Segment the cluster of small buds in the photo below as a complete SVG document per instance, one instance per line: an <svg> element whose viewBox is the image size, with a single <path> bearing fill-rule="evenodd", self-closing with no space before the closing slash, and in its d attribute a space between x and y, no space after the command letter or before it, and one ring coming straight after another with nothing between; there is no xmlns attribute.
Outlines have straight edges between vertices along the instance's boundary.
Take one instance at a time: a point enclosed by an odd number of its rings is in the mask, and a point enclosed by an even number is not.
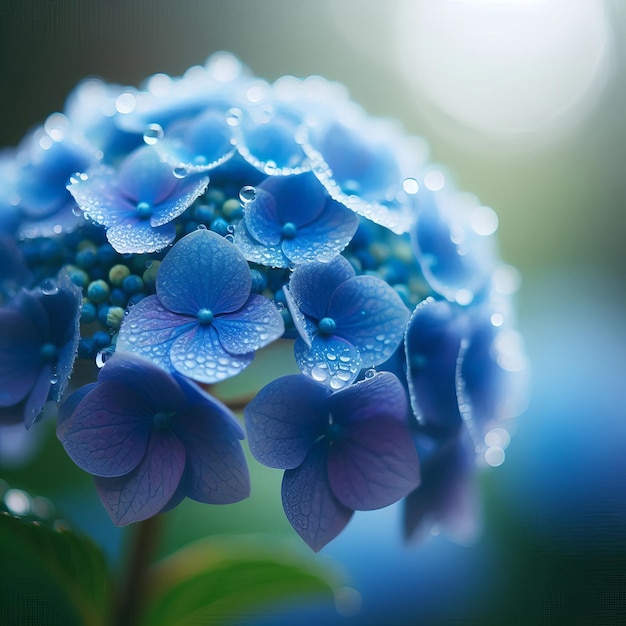
<svg viewBox="0 0 626 626"><path fill-rule="evenodd" d="M283 77L272 85L251 75L233 56L221 53L177 78L155 74L139 90L88 79L71 94L63 111L52 115L15 149L0 153L0 421L34 423L48 401L59 402L57 435L73 461L95 477L97 492L115 524L137 522L174 507L186 497L209 503L232 503L249 495L248 471L240 442L245 434L232 410L207 393L206 386L239 374L269 344L280 338L293 340L295 363L302 374L277 379L261 390L243 411L252 454L263 464L284 469L283 506L292 526L315 551L340 533L355 510L374 509L404 499L407 535L424 526L458 526L467 479L478 464L501 464L509 435L508 422L523 406L526 363L511 304L517 281L516 271L499 261L495 244L497 216L473 196L455 190L442 168L428 162L426 145L389 121L372 118L350 100L344 88L320 78ZM85 359L99 367L98 379L66 395L71 372Z"/></svg>

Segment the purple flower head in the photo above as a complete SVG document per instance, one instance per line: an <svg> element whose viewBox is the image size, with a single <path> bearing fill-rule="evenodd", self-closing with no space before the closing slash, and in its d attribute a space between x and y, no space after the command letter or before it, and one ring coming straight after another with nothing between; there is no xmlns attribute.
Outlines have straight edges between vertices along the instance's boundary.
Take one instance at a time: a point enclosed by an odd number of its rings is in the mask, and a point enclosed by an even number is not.
<svg viewBox="0 0 626 626"><path fill-rule="evenodd" d="M235 242L249 261L265 265L284 268L290 265L313 261L326 262L338 255L349 243L358 226L358 216L331 198L310 172L298 175L269 177L257 187L247 187L242 190L244 217L236 229Z"/></svg>
<svg viewBox="0 0 626 626"><path fill-rule="evenodd" d="M303 375L284 376L265 386L243 412L251 450L256 459L267 466L285 469L282 486L283 507L291 524L309 546L317 551L338 535L348 522L354 510L371 510L384 507L397 501L415 489L420 482L419 461L406 418L407 404L406 395L398 379L390 373L383 372L335 392Z"/></svg>
<svg viewBox="0 0 626 626"><path fill-rule="evenodd" d="M421 202L417 215L417 220L411 232L413 247L424 276L434 291L451 301L463 305L468 305L488 290L491 277L496 265L494 243L491 236L497 228L497 217L491 208L479 206L475 198L460 194L451 194L443 190L435 192L422 191L418 198Z"/></svg>
<svg viewBox="0 0 626 626"><path fill-rule="evenodd" d="M288 306L299 333L294 346L296 362L303 373L335 389L347 386L356 379L361 369L376 366L389 358L401 342L410 313L395 290L380 278L370 275L357 276L349 262L344 257L338 256L328 263L308 263L297 268L291 276L288 288L284 290Z"/></svg>
<svg viewBox="0 0 626 626"><path fill-rule="evenodd" d="M66 272L62 271L56 279L48 279L37 289L31 291L23 290L6 306L0 309L0 421L13 422L23 420L28 429L40 414L46 401L59 399L65 390L73 365L79 341L79 317L82 298L80 289L73 284Z"/></svg>
<svg viewBox="0 0 626 626"><path fill-rule="evenodd" d="M240 501L249 495L248 471L240 442L244 434L233 414L224 406L194 384L177 375L172 375L139 356L126 353L117 353L103 366L96 383L85 386L69 397L60 409L57 435L71 458L80 467L94 476L98 493L113 522L119 526L143 520L176 505L185 497L210 504L225 504Z"/></svg>
<svg viewBox="0 0 626 626"><path fill-rule="evenodd" d="M208 177L189 172L186 168L178 169L161 156L154 146L142 146L128 155L117 170L105 165L88 173L73 177L68 188L82 211L91 219L107 228L107 237L112 246L120 253L138 253L159 251L175 239L176 231L173 220L184 212L204 191L208 183Z"/></svg>
<svg viewBox="0 0 626 626"><path fill-rule="evenodd" d="M132 307L120 330L117 345L119 349L140 353L168 371L176 371L199 382L213 383L236 374L252 362L255 351L280 337L285 332L282 317L273 303L265 297L251 293L252 280L248 264L236 247L221 236L206 229L199 229L179 240L162 260L156 279L156 295L148 296Z"/></svg>

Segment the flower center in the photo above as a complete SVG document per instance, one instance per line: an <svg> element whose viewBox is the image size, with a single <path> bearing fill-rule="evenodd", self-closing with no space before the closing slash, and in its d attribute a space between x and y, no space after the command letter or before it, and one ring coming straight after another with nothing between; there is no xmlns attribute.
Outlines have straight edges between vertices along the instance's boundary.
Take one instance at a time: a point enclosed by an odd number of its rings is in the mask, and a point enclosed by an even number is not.
<svg viewBox="0 0 626 626"><path fill-rule="evenodd" d="M344 430L342 425L332 421L326 426L324 434L326 439L330 442L336 441L342 438Z"/></svg>
<svg viewBox="0 0 626 626"><path fill-rule="evenodd" d="M159 430L164 429L168 427L170 422L170 419L173 415L173 413L159 412L154 415L153 420L153 424L155 429Z"/></svg>
<svg viewBox="0 0 626 626"><path fill-rule="evenodd" d="M321 335L325 336L332 335L336 329L336 324L333 318L328 317L324 317L319 321L318 326L318 330Z"/></svg>
<svg viewBox="0 0 626 626"><path fill-rule="evenodd" d="M41 346L40 352L40 356L43 362L53 362L57 359L58 353L58 348L54 344L50 343L46 343Z"/></svg>
<svg viewBox="0 0 626 626"><path fill-rule="evenodd" d="M205 325L211 324L214 318L214 314L209 308L203 308L198 311L197 316L198 321L202 324Z"/></svg>
<svg viewBox="0 0 626 626"><path fill-rule="evenodd" d="M282 236L286 239L292 239L296 236L297 232L297 226L292 222L287 222L281 227L281 232Z"/></svg>
<svg viewBox="0 0 626 626"><path fill-rule="evenodd" d="M136 216L141 220L146 220L150 218L153 214L153 210L150 204L146 202L139 202L136 207Z"/></svg>

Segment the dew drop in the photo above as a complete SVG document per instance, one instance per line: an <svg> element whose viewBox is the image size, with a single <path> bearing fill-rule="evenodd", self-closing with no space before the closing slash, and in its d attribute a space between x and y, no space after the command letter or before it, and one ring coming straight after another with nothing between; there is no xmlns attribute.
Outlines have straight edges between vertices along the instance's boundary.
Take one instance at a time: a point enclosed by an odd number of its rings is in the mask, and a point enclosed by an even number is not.
<svg viewBox="0 0 626 626"><path fill-rule="evenodd" d="M173 170L173 174L176 178L181 179L182 179L189 175L189 169L185 164L181 163L179 163Z"/></svg>
<svg viewBox="0 0 626 626"><path fill-rule="evenodd" d="M376 371L374 368L370 368L364 373L364 377L367 379L371 379L372 378L376 375Z"/></svg>
<svg viewBox="0 0 626 626"><path fill-rule="evenodd" d="M59 380L59 377L57 373L55 371L51 376L49 380L50 384L54 386L54 385L58 384Z"/></svg>
<svg viewBox="0 0 626 626"><path fill-rule="evenodd" d="M58 286L54 280L50 279L44 279L42 282L40 287L41 291L44 295L53 295L57 294L59 290Z"/></svg>
<svg viewBox="0 0 626 626"><path fill-rule="evenodd" d="M243 115L241 110L237 108L232 108L228 110L227 115L226 121L229 126L234 127L239 125L242 119Z"/></svg>
<svg viewBox="0 0 626 626"><path fill-rule="evenodd" d="M280 302L276 302L275 304L277 311L281 312L282 311L286 308L285 307L284 303Z"/></svg>
<svg viewBox="0 0 626 626"><path fill-rule="evenodd" d="M419 184L415 178L406 178L402 184L403 190L408 194L413 195L417 193L419 189Z"/></svg>
<svg viewBox="0 0 626 626"><path fill-rule="evenodd" d="M224 236L224 239L230 242L230 243L234 243L234 237L233 235L229 233Z"/></svg>
<svg viewBox="0 0 626 626"><path fill-rule="evenodd" d="M328 368L324 364L314 366L311 370L311 375L313 379L319 382L323 382L327 380L329 376Z"/></svg>
<svg viewBox="0 0 626 626"><path fill-rule="evenodd" d="M154 123L149 125L144 132L143 137L144 142L148 145L152 145L156 144L159 140L163 138L164 134L163 128L158 124Z"/></svg>
<svg viewBox="0 0 626 626"><path fill-rule="evenodd" d="M278 170L277 165L273 160L272 162L271 160L266 162L264 168L264 172L269 175L275 174L274 173Z"/></svg>
<svg viewBox="0 0 626 626"><path fill-rule="evenodd" d="M104 366L109 357L112 356L112 351L104 349L106 350L99 351L96 355L95 362L96 366L100 369Z"/></svg>
<svg viewBox="0 0 626 626"><path fill-rule="evenodd" d="M201 223L197 225L197 230L208 230L207 224Z"/></svg>
<svg viewBox="0 0 626 626"><path fill-rule="evenodd" d="M243 186L239 193L239 197L242 203L246 204L250 203L254 201L256 197L256 191L255 187L251 186Z"/></svg>

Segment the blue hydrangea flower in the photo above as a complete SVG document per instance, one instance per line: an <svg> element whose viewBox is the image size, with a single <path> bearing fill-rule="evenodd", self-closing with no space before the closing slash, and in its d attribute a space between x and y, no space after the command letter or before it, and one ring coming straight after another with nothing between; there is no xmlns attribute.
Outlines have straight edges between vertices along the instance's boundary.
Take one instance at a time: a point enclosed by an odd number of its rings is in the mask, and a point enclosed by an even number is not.
<svg viewBox="0 0 626 626"><path fill-rule="evenodd" d="M300 266L294 271L285 290L286 301L300 335L296 340L294 348L296 361L301 371L307 375L336 389L349 385L356 379L361 369L374 367L389 358L401 342L410 313L395 290L380 278L370 275L356 276L353 268L344 257L339 256L328 263L311 263Z"/></svg>
<svg viewBox="0 0 626 626"><path fill-rule="evenodd" d="M428 298L415 309L408 324L405 339L408 384L412 408L420 424L443 434L455 434L464 424L473 439L472 447L484 454L490 446L485 440L486 434L500 423L518 414L523 406L526 387L526 360L519 336L511 330L505 315L492 305L470 310L448 302Z"/></svg>
<svg viewBox="0 0 626 626"><path fill-rule="evenodd" d="M40 288L31 291L23 290L7 305L0 309L0 421L13 422L23 420L27 428L31 426L40 414L46 401L59 399L65 391L77 351L79 338L79 317L82 298L80 289L73 284L66 272L62 271L56 279L47 279Z"/></svg>
<svg viewBox="0 0 626 626"><path fill-rule="evenodd" d="M71 175L78 171L84 171L96 162L94 151L75 136L67 118L59 112L50 116L43 125L24 139L18 148L16 159L20 164L19 175L13 190L22 217L21 234L28 237L41 236L51 236L74 228L81 222L73 212L75 205L66 187Z"/></svg>
<svg viewBox="0 0 626 626"><path fill-rule="evenodd" d="M269 177L258 186L245 188L242 193L244 215L235 232L235 242L248 260L264 265L284 268L290 265L313 261L326 262L338 255L349 243L358 226L358 218L353 212L331 199L315 177L310 172L298 175Z"/></svg>
<svg viewBox="0 0 626 626"><path fill-rule="evenodd" d="M251 293L252 280L248 264L236 247L221 236L206 229L199 229L179 240L161 262L156 279L156 295L145 298L133 306L121 327L117 344L118 349L140 353L167 370L176 371L197 381L213 383L238 373L252 362L255 351L282 336L284 329L283 319L273 303L265 297Z"/></svg>
<svg viewBox="0 0 626 626"><path fill-rule="evenodd" d="M91 219L107 228L107 237L112 246L120 253L141 253L161 250L174 240L176 233L174 219L185 211L206 189L209 177L191 173L186 169L179 170L161 156L154 146L147 145L137 149L125 158L117 170L107 166L103 166L90 172L73 177L68 187L80 209Z"/></svg>
<svg viewBox="0 0 626 626"><path fill-rule="evenodd" d="M421 484L403 500L403 519L405 539L420 541L429 532L440 532L460 544L467 545L475 539L479 528L479 500L477 492L475 455L469 453L471 446L463 435L444 438L420 432L415 437L420 462L421 476Z"/></svg>
<svg viewBox="0 0 626 626"><path fill-rule="evenodd" d="M27 287L32 277L31 273L17 244L14 238L6 236L0 232L0 305L15 296L22 287Z"/></svg>
<svg viewBox="0 0 626 626"><path fill-rule="evenodd" d="M348 522L354 510L372 510L392 504L415 489L420 482L419 461L406 418L407 401L405 392L397 378L386 371L336 392L302 375L293 375L280 378L265 386L243 412L251 450L256 459L268 466L286 470L282 485L282 499L285 512L292 526L310 547L317 551L338 535Z"/></svg>
<svg viewBox="0 0 626 626"><path fill-rule="evenodd" d="M402 135L397 127L392 124L370 118L358 109L352 109L349 115L330 117L306 128L303 146L312 163L312 169L332 197L357 213L399 234L407 232L416 219L413 196L416 191L406 185L405 181L413 181L423 157L411 142Z"/></svg>
<svg viewBox="0 0 626 626"><path fill-rule="evenodd" d="M177 375L171 375L139 356L126 353L115 353L99 372L98 382L85 386L69 397L60 409L57 435L69 455L78 466L95 476L96 487L103 504L116 525L120 526L146 519L174 506L185 497L210 504L225 504L239 501L249 496L249 480L247 467L240 441L245 436L234 415L223 405L192 383Z"/></svg>
<svg viewBox="0 0 626 626"><path fill-rule="evenodd" d="M467 195L451 194L445 191L431 192L424 190L419 194L419 208L416 221L411 231L411 237L418 262L426 279L434 291L451 301L467 306L488 291L492 274L496 266L493 240L491 236L497 228L497 217L491 208L480 206L476 200L468 202Z"/></svg>

